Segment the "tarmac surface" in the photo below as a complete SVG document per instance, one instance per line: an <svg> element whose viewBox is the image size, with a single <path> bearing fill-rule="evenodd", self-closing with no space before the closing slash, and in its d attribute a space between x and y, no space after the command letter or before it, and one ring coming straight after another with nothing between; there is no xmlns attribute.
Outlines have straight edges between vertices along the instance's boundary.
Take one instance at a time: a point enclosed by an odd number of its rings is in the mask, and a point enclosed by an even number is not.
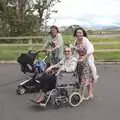
<svg viewBox="0 0 120 120"><path fill-rule="evenodd" d="M15 64L0 64L0 120L119 120L120 118L120 66L119 64L115 65L116 64L110 65L111 64L103 65L97 65L98 72L100 76L98 83L96 83L95 88L94 95L95 95L94 99L86 102L84 102L78 107L70 108L72 107L67 107L63 106L62 108L56 109L50 108L42 109L38 106L36 106L29 101L30 98L33 98L34 94L28 94L21 96L16 95L16 90L17 86L22 80L23 76L21 72L20 71L19 65Z"/></svg>

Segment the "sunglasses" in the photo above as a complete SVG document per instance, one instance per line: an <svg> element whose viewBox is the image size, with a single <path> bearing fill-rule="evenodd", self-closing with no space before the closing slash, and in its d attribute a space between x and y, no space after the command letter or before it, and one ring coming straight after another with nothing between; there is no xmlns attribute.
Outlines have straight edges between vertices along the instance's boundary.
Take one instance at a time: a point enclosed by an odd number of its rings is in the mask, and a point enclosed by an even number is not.
<svg viewBox="0 0 120 120"><path fill-rule="evenodd" d="M69 51L63 51L66 52L71 52Z"/></svg>

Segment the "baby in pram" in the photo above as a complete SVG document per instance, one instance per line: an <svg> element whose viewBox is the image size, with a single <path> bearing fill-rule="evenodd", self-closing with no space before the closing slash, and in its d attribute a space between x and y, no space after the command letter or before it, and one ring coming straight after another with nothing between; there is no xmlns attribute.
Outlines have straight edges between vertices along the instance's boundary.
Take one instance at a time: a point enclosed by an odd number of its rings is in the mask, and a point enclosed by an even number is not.
<svg viewBox="0 0 120 120"><path fill-rule="evenodd" d="M65 48L64 54L65 54L64 58L58 63L49 67L49 69L48 67L45 74L42 78L41 76L41 80L39 81L41 81L40 88L40 90L41 88L40 93L34 101L37 103L42 104L43 104L42 101L44 101L45 95L47 92L53 89L55 89L57 82L58 84L57 77L61 72L71 73L75 71L77 64L77 60L76 58L72 56L71 49L67 47L68 48ZM50 72L52 69L52 75L49 75L48 72ZM53 70L54 68L58 68L57 72Z"/></svg>

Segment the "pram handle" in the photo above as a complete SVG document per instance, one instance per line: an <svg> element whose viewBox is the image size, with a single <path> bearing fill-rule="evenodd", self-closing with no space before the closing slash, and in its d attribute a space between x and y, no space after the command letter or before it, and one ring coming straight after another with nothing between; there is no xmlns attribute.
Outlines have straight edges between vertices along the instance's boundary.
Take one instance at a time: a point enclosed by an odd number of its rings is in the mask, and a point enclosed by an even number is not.
<svg viewBox="0 0 120 120"><path fill-rule="evenodd" d="M45 49L41 50L40 50L35 53L37 54L41 52L49 52L49 50Z"/></svg>
<svg viewBox="0 0 120 120"><path fill-rule="evenodd" d="M41 52L46 52L46 50L40 50L34 53L36 54L36 55L40 53Z"/></svg>

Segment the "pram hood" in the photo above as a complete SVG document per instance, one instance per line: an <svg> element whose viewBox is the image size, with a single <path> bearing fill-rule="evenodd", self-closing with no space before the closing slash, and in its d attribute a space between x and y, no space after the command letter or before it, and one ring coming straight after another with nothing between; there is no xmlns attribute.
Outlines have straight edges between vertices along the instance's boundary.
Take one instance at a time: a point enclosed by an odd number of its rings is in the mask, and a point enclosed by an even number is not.
<svg viewBox="0 0 120 120"><path fill-rule="evenodd" d="M21 65L21 71L25 73L26 72L33 72L34 70L34 61L36 57L36 54L30 54L29 52L27 53L23 53L17 58L17 62ZM31 69L27 66L29 65L32 69Z"/></svg>
<svg viewBox="0 0 120 120"><path fill-rule="evenodd" d="M42 72L46 69L47 65L44 61L40 60L37 60L35 64L34 63L36 57L38 52L30 51L27 53L23 53L18 57L17 61L21 66L21 71L25 73L28 72L35 72L35 70L40 71L38 72Z"/></svg>

